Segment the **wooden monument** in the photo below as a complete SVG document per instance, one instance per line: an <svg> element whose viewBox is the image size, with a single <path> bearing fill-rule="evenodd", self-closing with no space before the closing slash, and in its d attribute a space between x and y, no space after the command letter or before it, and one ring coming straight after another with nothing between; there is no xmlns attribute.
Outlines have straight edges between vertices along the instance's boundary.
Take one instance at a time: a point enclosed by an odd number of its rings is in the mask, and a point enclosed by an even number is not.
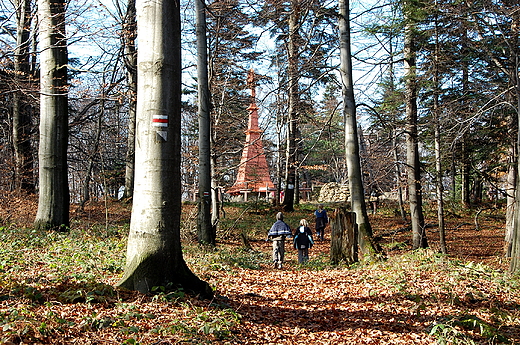
<svg viewBox="0 0 520 345"><path fill-rule="evenodd" d="M256 104L256 77L252 68L248 73L247 82L251 90L251 103L248 108L249 114L249 118L248 127L246 131L246 140L237 174L237 178L233 186L226 192L233 196L243 196L243 201L247 201L249 196L264 196L268 198L270 192L274 189L274 185L271 180L262 142L262 135L263 131L259 128L258 119L258 107Z"/></svg>

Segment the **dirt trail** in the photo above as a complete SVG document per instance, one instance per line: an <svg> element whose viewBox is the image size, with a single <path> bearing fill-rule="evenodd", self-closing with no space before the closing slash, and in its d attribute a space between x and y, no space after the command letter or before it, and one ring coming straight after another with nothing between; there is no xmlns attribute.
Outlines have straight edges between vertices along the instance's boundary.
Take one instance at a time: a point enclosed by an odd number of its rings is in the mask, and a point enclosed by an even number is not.
<svg viewBox="0 0 520 345"><path fill-rule="evenodd" d="M223 296L222 300L243 316L237 343L250 344L435 344L435 339L427 334L435 319L435 311L417 313L417 303L395 292L376 281L364 276L363 270L331 270L311 271L296 265L295 250L289 250L287 254L288 264L281 270L266 268L259 270L235 269L234 274L224 273L217 278L223 282L216 285L217 293ZM328 242L319 244L311 250L311 256L328 251ZM261 247L264 252L269 250L268 244Z"/></svg>

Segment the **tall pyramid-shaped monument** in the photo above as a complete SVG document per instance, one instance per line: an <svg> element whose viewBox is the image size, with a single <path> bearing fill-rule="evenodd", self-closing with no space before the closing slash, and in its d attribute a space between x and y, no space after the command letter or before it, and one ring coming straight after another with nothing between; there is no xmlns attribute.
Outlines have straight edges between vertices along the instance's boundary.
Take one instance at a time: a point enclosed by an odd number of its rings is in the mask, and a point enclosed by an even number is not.
<svg viewBox="0 0 520 345"><path fill-rule="evenodd" d="M259 195L266 192L266 197L269 190L274 190L274 185L271 180L268 166L264 152L261 136L263 132L259 127L258 120L258 107L256 104L256 77L252 68L248 73L247 82L251 89L251 103L248 108L249 114L249 119L248 128L246 131L246 140L238 170L236 182L226 193L235 196L243 194L247 202L247 194Z"/></svg>

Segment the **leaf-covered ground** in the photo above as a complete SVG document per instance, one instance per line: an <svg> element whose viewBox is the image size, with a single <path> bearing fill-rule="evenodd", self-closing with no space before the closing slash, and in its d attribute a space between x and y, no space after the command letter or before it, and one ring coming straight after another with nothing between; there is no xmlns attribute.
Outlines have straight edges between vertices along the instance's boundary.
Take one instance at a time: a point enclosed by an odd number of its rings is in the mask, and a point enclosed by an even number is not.
<svg viewBox="0 0 520 345"><path fill-rule="evenodd" d="M461 211L448 217L448 257L437 255L438 235L434 226L427 229L431 250L410 252L410 233L390 209L382 209L379 214L371 216L372 224L388 255L388 260L373 265L331 266L328 261L329 238L316 244L310 251L310 263L298 266L296 251L287 245L286 264L282 270L272 269L270 262L270 243L264 240L266 227L272 222L273 211L258 207L251 209L229 206L219 234L221 241L216 249L199 248L193 241L194 207L184 206L182 235L186 260L194 272L214 286L216 298L210 301L184 295L181 291L144 295L113 288L122 274L130 205L112 202L107 210L102 204L89 206L84 212L73 211L72 230L67 234L37 233L30 228L36 210L35 199L2 198L0 202L0 236L3 245L0 249L0 344L177 344L181 343L264 344L520 344L520 279L507 275L507 260L503 259L503 216L500 210L482 212L478 218L480 231L475 231L475 212ZM311 205L287 216L290 225L296 225L300 217L310 219ZM248 235L252 250L245 250L237 235L241 232Z"/></svg>

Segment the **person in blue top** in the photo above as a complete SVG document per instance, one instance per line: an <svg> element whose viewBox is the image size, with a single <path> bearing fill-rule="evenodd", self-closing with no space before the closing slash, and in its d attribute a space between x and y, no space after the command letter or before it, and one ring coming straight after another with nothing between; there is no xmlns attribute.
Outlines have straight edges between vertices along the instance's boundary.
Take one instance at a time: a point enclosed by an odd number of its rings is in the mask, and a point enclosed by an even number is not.
<svg viewBox="0 0 520 345"><path fill-rule="evenodd" d="M285 238L288 236L292 236L292 232L289 226L283 220L283 213L279 211L276 215L276 222L272 226L268 233L268 239L272 240L273 252L273 259L274 267L281 269L283 264L284 259L285 245Z"/></svg>
<svg viewBox="0 0 520 345"><path fill-rule="evenodd" d="M328 218L326 210L323 208L323 204L319 204L317 209L314 213L314 214L316 218L316 227L315 225L316 232L316 236L319 240L323 241L324 239L324 231L326 226L328 222Z"/></svg>

